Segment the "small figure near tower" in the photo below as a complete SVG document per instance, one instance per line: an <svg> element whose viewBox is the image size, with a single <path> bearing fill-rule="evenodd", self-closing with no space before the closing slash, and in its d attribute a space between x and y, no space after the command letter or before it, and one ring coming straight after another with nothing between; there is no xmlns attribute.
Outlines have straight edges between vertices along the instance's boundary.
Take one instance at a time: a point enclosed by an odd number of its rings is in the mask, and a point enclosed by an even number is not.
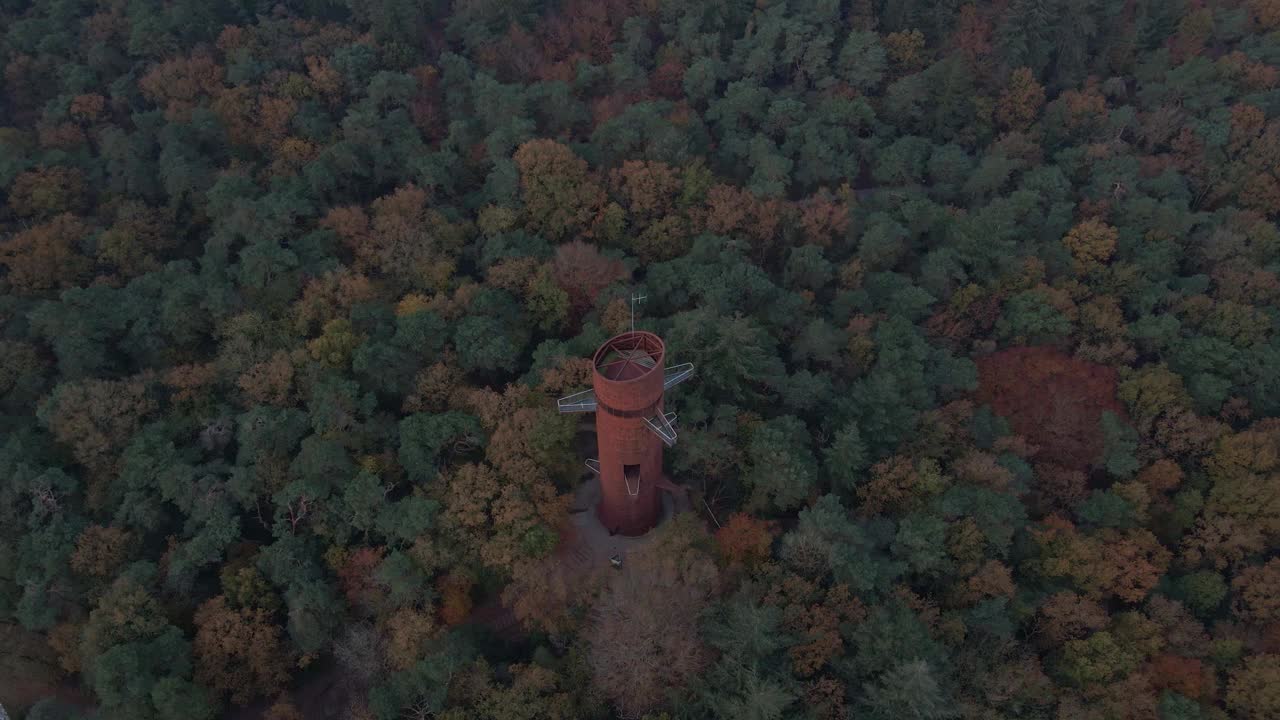
<svg viewBox="0 0 1280 720"><path fill-rule="evenodd" d="M662 510L661 489L676 490L664 475L662 467L663 446L670 447L676 443L675 413L664 410L665 391L691 377L694 369L691 363L664 368L665 344L656 334L633 329L607 340L593 356L593 388L562 398L557 403L561 413L595 412L599 458L587 461L588 467L600 477L600 502L597 508L599 520L610 532L630 536L642 535L657 524Z"/></svg>

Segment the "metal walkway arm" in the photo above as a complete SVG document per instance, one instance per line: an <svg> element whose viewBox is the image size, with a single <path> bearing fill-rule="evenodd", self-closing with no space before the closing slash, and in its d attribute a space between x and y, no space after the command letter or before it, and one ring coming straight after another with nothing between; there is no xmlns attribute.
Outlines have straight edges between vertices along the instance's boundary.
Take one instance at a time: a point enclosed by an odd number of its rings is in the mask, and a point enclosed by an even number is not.
<svg viewBox="0 0 1280 720"><path fill-rule="evenodd" d="M597 400L593 389L589 389L557 399L557 408L560 413L571 413L594 412L597 408Z"/></svg>
<svg viewBox="0 0 1280 720"><path fill-rule="evenodd" d="M664 372L664 390L667 390L682 382L692 376L694 372L694 367L692 363L686 363L666 368Z"/></svg>
<svg viewBox="0 0 1280 720"><path fill-rule="evenodd" d="M675 413L667 413L665 414L658 414L646 419L645 422L649 429L657 435L667 447L673 447L677 438L677 432L672 422L675 418Z"/></svg>

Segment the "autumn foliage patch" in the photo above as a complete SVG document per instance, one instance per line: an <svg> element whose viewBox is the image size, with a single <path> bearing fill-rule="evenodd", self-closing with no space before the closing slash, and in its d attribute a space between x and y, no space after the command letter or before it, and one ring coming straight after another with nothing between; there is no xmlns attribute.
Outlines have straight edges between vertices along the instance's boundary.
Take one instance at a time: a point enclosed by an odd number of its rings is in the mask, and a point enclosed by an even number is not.
<svg viewBox="0 0 1280 720"><path fill-rule="evenodd" d="M1035 459L1074 469L1085 469L1098 462L1103 446L1103 436L1100 424L1102 414L1109 411L1123 418L1125 410L1116 398L1117 375L1113 369L1068 356L1051 347L1020 347L1003 350L977 359L979 382L976 399L991 406L994 411L1008 420L1014 432L1025 437L1039 448Z"/></svg>

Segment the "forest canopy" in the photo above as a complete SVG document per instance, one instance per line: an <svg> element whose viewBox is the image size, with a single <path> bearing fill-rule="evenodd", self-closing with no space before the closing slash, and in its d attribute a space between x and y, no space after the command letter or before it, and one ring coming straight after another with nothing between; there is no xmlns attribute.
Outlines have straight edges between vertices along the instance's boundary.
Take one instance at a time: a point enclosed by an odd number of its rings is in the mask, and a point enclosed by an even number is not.
<svg viewBox="0 0 1280 720"><path fill-rule="evenodd" d="M1280 0L106 0L0 0L0 712L32 720L751 718L762 720L1274 720L1280 713ZM663 336L671 358L698 368L678 392L680 437L665 466L691 502L621 566L585 571L565 549L588 425L556 412L554 398L588 387L593 349L631 324Z"/></svg>

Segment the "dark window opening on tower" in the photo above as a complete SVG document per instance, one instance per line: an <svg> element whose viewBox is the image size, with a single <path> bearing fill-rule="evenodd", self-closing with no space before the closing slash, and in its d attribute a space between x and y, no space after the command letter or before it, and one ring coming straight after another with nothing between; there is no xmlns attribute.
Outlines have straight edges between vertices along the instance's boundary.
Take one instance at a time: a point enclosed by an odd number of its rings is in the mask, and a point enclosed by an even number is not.
<svg viewBox="0 0 1280 720"><path fill-rule="evenodd" d="M623 469L623 474L628 494L633 497L639 495L640 479L640 465L636 464L624 464Z"/></svg>

